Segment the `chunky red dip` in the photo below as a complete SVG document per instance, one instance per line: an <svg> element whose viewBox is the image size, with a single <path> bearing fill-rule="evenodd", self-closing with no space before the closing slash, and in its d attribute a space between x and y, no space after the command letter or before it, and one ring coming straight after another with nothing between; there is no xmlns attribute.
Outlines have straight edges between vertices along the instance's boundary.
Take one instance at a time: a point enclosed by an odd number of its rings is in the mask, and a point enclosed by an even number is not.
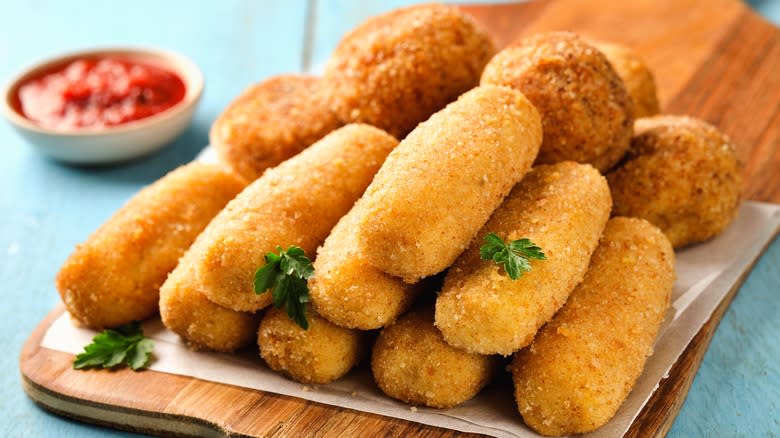
<svg viewBox="0 0 780 438"><path fill-rule="evenodd" d="M175 105L185 97L185 86L181 78L173 73L161 68L137 62L108 57L96 59L81 59L38 77L30 79L19 88L18 95L22 115L44 127L63 131L84 128L99 128L123 124L157 114Z"/></svg>

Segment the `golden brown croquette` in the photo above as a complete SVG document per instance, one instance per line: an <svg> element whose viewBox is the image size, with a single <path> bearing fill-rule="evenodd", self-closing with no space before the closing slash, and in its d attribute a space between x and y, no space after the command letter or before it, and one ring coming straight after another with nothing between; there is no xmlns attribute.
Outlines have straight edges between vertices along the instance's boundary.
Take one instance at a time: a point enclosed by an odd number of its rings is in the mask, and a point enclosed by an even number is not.
<svg viewBox="0 0 780 438"><path fill-rule="evenodd" d="M568 160L591 164L603 173L618 162L628 148L632 132L633 119L631 99L622 81L603 54L571 32L549 32L528 37L498 53L486 66L480 83L510 86L524 93L540 112L542 120L544 139L536 164L548 164Z"/></svg>
<svg viewBox="0 0 780 438"><path fill-rule="evenodd" d="M342 124L329 107L327 96L322 87L320 78L306 75L280 75L265 80L248 88L230 104L214 123L210 132L210 142L222 160L250 181L259 178L266 169L273 167L297 154Z"/></svg>
<svg viewBox="0 0 780 438"><path fill-rule="evenodd" d="M477 84L483 68L495 51L493 43L471 18L454 7L432 4L400 9L369 19L346 35L340 42L328 62L324 75L325 83L331 93L332 107L343 121L368 123L381 128L401 139L418 124Z"/></svg>
<svg viewBox="0 0 780 438"><path fill-rule="evenodd" d="M526 173L537 154L542 137L541 122L536 109L521 93L510 88L489 85L476 87L417 127L389 156L364 195L362 218L358 220L357 238L361 252L370 264L411 284L448 267L466 247L513 186Z"/></svg>
<svg viewBox="0 0 780 438"><path fill-rule="evenodd" d="M159 304L162 321L167 328L178 335L193 349L206 349L223 352L231 352L248 345L255 341L260 318L259 315L231 310L210 302L192 281L194 264L190 261L191 253L187 253L182 259L160 289L160 299Z"/></svg>
<svg viewBox="0 0 780 438"><path fill-rule="evenodd" d="M655 79L652 72L636 53L627 47L618 44L602 42L594 42L594 46L604 54L624 83L633 103L633 112L635 119L657 115L661 111L657 95Z"/></svg>
<svg viewBox="0 0 780 438"><path fill-rule="evenodd" d="M325 384L338 379L351 370L360 360L365 347L365 333L358 330L352 330L334 325L307 308L306 315L309 326L307 330L301 329L282 309L270 308L262 319L258 332L258 343L261 356L273 371L280 372L301 383Z"/></svg>
<svg viewBox="0 0 780 438"><path fill-rule="evenodd" d="M571 162L537 166L517 185L479 233L470 247L449 270L436 303L436 324L449 344L475 353L509 355L530 343L538 329L558 311L587 270L589 260L610 215L611 201L606 180L593 166ZM488 233L495 233L506 242L526 238L542 248L547 260L531 260L532 269L514 281L497 263L480 259L480 249Z"/></svg>
<svg viewBox="0 0 780 438"><path fill-rule="evenodd" d="M265 263L264 255L280 246L285 250L291 245L299 246L311 258L341 217L349 211L368 185L388 154L398 142L390 135L372 126L356 124L337 129L301 153L267 172L244 190L219 213L189 251L196 253L187 259L196 265L192 281L212 302L237 311L258 311L271 303L271 293L256 295L253 290L254 272Z"/></svg>
<svg viewBox="0 0 780 438"><path fill-rule="evenodd" d="M309 281L310 293L314 309L321 315L333 323L344 327L365 330L377 329L393 322L397 317L408 309L420 291L419 285L410 285L379 270L366 262L355 239L357 221L361 216L361 202L359 201L351 211L339 221L318 251L314 264L315 276Z"/></svg>
<svg viewBox="0 0 780 438"><path fill-rule="evenodd" d="M215 164L190 163L171 172L134 196L70 255L57 275L56 286L70 315L86 326L95 329L114 327L150 317L158 311L159 288L182 255L211 220L246 184L243 178Z"/></svg>
<svg viewBox="0 0 780 438"><path fill-rule="evenodd" d="M639 119L636 124L636 133L625 162L607 175L614 201L614 215L641 217L661 228L676 248L708 239L722 232L736 215L742 192L742 168L737 158L735 145L728 136L706 122L686 116L657 116L651 118Z"/></svg>
<svg viewBox="0 0 780 438"><path fill-rule="evenodd" d="M371 365L375 381L381 390L389 396L407 403L437 408L453 407L474 397L490 380L494 371L496 358L467 352L448 345L433 324L433 313L432 308L426 307L403 316L395 323L383 329L373 347Z"/></svg>
<svg viewBox="0 0 780 438"><path fill-rule="evenodd" d="M584 279L572 293L565 305L538 334L531 345L516 355L511 366L519 412L530 427L545 435L567 435L589 432L601 426L611 419L628 395L642 371L647 358L652 354L655 339L670 303L670 296L674 280L674 254L670 243L660 230L642 219L615 218L610 220Z"/></svg>

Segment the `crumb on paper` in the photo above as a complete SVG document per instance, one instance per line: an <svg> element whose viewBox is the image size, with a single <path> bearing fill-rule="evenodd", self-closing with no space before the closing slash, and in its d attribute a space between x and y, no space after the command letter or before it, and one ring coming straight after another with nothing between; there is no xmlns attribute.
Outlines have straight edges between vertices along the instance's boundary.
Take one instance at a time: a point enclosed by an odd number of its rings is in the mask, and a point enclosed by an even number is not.
<svg viewBox="0 0 780 438"><path fill-rule="evenodd" d="M415 414L418 410L416 406L411 406L410 409L411 412L415 412Z"/></svg>
<svg viewBox="0 0 780 438"><path fill-rule="evenodd" d="M308 392L312 389L309 386L305 385L304 384L301 388L301 390L305 392Z"/></svg>
<svg viewBox="0 0 780 438"><path fill-rule="evenodd" d="M355 396L356 398L358 394L357 391L352 391L350 395L354 398Z"/></svg>

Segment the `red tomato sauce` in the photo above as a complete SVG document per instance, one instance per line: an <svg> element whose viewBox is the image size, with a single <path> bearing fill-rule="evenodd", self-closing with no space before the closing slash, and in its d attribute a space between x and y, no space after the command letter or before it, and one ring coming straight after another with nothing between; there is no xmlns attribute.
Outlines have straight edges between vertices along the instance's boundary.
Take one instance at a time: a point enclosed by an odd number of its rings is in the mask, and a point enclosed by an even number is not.
<svg viewBox="0 0 780 438"><path fill-rule="evenodd" d="M145 118L164 111L183 100L186 90L182 79L170 71L146 64L114 58L81 59L26 82L17 90L21 113L29 119L44 127L64 131L85 128L100 128L118 125Z"/></svg>

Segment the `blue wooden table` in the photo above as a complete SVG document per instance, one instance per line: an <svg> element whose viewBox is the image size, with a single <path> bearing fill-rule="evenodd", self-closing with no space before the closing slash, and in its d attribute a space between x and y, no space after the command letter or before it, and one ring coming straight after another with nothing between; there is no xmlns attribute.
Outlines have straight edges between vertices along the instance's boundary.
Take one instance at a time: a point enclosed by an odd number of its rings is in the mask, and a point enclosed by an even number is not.
<svg viewBox="0 0 780 438"><path fill-rule="evenodd" d="M60 301L52 283L57 270L70 251L142 186L150 183L174 167L191 160L207 142L207 132L214 117L247 85L272 74L319 68L341 35L366 17L405 4L407 0L389 2L288 0L284 2L260 1L172 1L136 0L132 2L59 1L49 0L25 1L2 0L0 23L0 81L7 81L18 69L48 55L95 45L147 45L171 49L190 57L203 69L206 79L205 95L190 129L167 149L143 160L117 167L90 169L69 167L47 160L27 146L6 123L0 123L0 284L3 288L0 311L0 437L32 436L83 437L128 435L63 419L37 408L21 389L17 362L21 345L37 324ZM670 436L774 436L780 433L780 271L780 241L775 241L750 275L720 325L683 408L671 432ZM754 6L775 21L780 21L780 1L754 1Z"/></svg>

